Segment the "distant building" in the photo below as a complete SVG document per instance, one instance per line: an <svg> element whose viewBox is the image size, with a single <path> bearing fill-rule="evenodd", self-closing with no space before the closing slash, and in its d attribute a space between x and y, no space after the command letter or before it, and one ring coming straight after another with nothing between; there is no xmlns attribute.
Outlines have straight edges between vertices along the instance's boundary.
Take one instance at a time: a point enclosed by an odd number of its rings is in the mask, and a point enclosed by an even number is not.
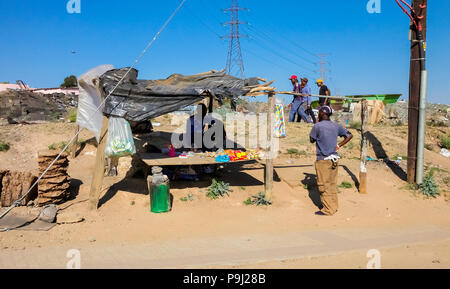
<svg viewBox="0 0 450 289"><path fill-rule="evenodd" d="M76 88L48 88L32 89L30 90L36 93L49 94L58 94L73 95L77 96L79 95L79 91L78 87L74 87Z"/></svg>
<svg viewBox="0 0 450 289"><path fill-rule="evenodd" d="M28 86L26 86L26 90L31 91L36 93L49 94L56 94L73 95L77 96L79 95L79 91L78 87L72 88L31 88ZM0 92L5 91L9 89L16 90L24 90L22 89L24 88L17 84L0 84Z"/></svg>

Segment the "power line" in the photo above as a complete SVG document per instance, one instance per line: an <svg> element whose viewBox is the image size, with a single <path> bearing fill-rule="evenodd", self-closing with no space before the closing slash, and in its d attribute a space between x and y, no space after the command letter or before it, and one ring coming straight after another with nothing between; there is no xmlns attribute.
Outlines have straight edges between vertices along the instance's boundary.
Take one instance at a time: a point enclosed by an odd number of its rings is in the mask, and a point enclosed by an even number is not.
<svg viewBox="0 0 450 289"><path fill-rule="evenodd" d="M305 65L301 64L291 59L293 58L289 57L282 55L278 51L271 47L266 43L268 43L272 45L278 42L272 42L263 37L260 36L255 34L254 37L250 37L250 40L254 40L263 48L267 50L281 58L290 62L291 62L295 63L298 67L312 72L314 68L303 66Z"/></svg>
<svg viewBox="0 0 450 289"><path fill-rule="evenodd" d="M313 57L315 60L317 57L316 53L315 53L304 47L297 42L292 40L292 39L287 38L283 33L279 33L275 34L280 38L283 39L299 49ZM253 27L256 27L252 25L250 25ZM280 41L276 41L277 43ZM256 18L251 18L254 19ZM260 31L262 32L261 29Z"/></svg>
<svg viewBox="0 0 450 289"><path fill-rule="evenodd" d="M278 57L287 62L291 64L293 64L297 66L297 69L303 69L308 72L314 73L314 71L310 69L306 68L302 65L291 59L283 55L282 55L274 49L266 45L258 40L253 38L252 41L253 39L254 43L258 44L258 46L267 51Z"/></svg>
<svg viewBox="0 0 450 289"><path fill-rule="evenodd" d="M314 65L316 64L315 62L301 55L296 51L290 49L285 45L278 45L279 48L284 49L292 54L306 62L306 63ZM249 28L256 33L262 35L265 40L270 41L273 43L280 43L280 41L278 41L273 38L265 32L264 31L259 29L252 25L249 25Z"/></svg>

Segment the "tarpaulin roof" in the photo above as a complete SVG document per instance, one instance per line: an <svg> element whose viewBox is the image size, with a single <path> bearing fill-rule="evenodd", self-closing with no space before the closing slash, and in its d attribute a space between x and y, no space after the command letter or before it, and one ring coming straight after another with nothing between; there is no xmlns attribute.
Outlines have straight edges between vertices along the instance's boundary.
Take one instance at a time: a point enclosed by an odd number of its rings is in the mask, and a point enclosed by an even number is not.
<svg viewBox="0 0 450 289"><path fill-rule="evenodd" d="M221 103L226 98L230 99L233 105L239 96L247 94L250 90L249 86L254 86L259 84L258 78L241 79L228 75L223 71L211 71L199 74L187 76L179 74L174 74L166 79L156 80L137 80L138 70L132 69L122 83L118 86L107 100L103 111L106 116L122 117L130 121L143 121L176 111L193 104L211 95ZM107 96L116 86L122 77L125 75L129 68L123 68L108 71L100 77L100 84Z"/></svg>

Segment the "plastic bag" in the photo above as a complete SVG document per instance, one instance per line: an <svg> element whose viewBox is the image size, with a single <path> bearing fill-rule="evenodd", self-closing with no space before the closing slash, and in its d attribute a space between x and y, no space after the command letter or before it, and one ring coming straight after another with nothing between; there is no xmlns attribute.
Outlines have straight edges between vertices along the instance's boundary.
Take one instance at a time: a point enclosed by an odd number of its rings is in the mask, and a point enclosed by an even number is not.
<svg viewBox="0 0 450 289"><path fill-rule="evenodd" d="M106 156L111 157L119 157L130 156L136 153L136 150L130 125L126 120L122 118L110 117L108 131L107 140L105 152Z"/></svg>
<svg viewBox="0 0 450 289"><path fill-rule="evenodd" d="M99 141L101 132L103 115L103 105L101 109L97 109L102 103L102 98L100 89L98 85L99 80L98 78L106 72L115 68L111 65L102 65L92 69L78 77L78 81L79 93L78 100L77 123L81 127L85 128L93 132L98 142Z"/></svg>

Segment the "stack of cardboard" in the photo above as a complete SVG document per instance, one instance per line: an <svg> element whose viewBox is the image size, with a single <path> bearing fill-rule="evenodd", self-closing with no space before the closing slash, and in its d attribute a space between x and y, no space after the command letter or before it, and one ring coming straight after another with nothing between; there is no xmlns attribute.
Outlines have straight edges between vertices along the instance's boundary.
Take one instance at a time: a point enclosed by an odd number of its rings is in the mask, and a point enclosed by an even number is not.
<svg viewBox="0 0 450 289"><path fill-rule="evenodd" d="M69 164L68 156L65 152L53 165L39 182L38 185L38 197L36 201L37 205L56 204L66 201L70 194L69 188L70 186L70 178L67 173L67 169ZM55 159L58 155L58 151L43 151L38 153L39 171L39 175L41 175Z"/></svg>

